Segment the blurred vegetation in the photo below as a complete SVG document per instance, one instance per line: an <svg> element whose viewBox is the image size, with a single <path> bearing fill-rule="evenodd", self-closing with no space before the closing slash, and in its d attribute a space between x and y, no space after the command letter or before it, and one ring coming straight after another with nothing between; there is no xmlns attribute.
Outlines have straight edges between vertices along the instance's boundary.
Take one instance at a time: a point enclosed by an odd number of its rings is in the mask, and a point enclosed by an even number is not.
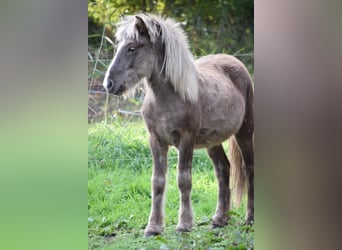
<svg viewBox="0 0 342 250"><path fill-rule="evenodd" d="M121 15L128 15L143 12L158 14L176 19L182 26L186 32L189 38L191 50L196 57L212 53L223 53L240 55L240 59L246 63L249 70L253 72L253 54L254 18L254 0L173 0L88 0L89 46L94 47L99 46L102 37L95 34L101 34L105 24L106 26L106 34L109 38L113 38L115 26Z"/></svg>

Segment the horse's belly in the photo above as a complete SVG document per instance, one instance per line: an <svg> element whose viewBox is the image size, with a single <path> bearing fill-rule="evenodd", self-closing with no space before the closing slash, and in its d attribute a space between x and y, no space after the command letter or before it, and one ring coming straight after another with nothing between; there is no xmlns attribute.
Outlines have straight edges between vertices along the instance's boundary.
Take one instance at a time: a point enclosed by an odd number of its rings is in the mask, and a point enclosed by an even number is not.
<svg viewBox="0 0 342 250"><path fill-rule="evenodd" d="M234 104L233 104L228 101L215 105L215 108L211 108L207 107L202 109L202 115L200 125L195 141L195 147L198 148L204 147L208 147L220 144L231 136L238 132L240 128L243 121L245 106L242 98L236 98Z"/></svg>
<svg viewBox="0 0 342 250"><path fill-rule="evenodd" d="M209 147L220 144L227 139L237 131L233 130L222 130L206 128L200 128L195 141L195 148L200 148Z"/></svg>

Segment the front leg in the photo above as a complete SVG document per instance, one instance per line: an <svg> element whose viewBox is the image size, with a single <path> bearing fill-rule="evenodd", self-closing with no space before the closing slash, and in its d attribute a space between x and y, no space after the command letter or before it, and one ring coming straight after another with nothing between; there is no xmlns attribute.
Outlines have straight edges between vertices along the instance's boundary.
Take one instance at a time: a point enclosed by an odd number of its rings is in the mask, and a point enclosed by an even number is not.
<svg viewBox="0 0 342 250"><path fill-rule="evenodd" d="M158 139L156 135L151 133L150 138L150 147L152 152L153 162L152 187L152 200L151 211L148 224L145 230L145 236L157 235L162 232L164 212L164 202L167 166L167 159L168 145L162 142Z"/></svg>
<svg viewBox="0 0 342 250"><path fill-rule="evenodd" d="M181 137L180 143L178 147L179 154L178 159L178 185L180 193L180 198L179 221L176 230L179 232L187 232L191 231L193 223L193 213L191 203L192 174L192 168L193 146L193 142L192 137L189 135Z"/></svg>

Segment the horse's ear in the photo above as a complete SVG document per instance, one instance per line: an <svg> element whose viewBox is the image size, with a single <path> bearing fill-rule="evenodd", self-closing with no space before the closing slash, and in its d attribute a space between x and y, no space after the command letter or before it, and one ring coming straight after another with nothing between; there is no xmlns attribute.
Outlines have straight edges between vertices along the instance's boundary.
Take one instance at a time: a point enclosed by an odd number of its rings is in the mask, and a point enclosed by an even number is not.
<svg viewBox="0 0 342 250"><path fill-rule="evenodd" d="M148 33L148 31L145 23L141 17L137 16L135 16L136 18L136 22L135 24L138 31L141 35L149 36Z"/></svg>
<svg viewBox="0 0 342 250"><path fill-rule="evenodd" d="M160 25L157 21L153 21L153 23L156 27L158 31L159 37L162 36L162 31Z"/></svg>

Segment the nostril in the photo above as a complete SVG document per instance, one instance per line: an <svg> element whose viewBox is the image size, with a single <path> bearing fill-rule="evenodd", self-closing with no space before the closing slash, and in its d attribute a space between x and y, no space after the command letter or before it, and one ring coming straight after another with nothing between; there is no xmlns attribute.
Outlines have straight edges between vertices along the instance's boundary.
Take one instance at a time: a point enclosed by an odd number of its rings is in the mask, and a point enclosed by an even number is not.
<svg viewBox="0 0 342 250"><path fill-rule="evenodd" d="M107 89L110 90L113 88L114 84L112 80L110 79L108 79L107 85Z"/></svg>

